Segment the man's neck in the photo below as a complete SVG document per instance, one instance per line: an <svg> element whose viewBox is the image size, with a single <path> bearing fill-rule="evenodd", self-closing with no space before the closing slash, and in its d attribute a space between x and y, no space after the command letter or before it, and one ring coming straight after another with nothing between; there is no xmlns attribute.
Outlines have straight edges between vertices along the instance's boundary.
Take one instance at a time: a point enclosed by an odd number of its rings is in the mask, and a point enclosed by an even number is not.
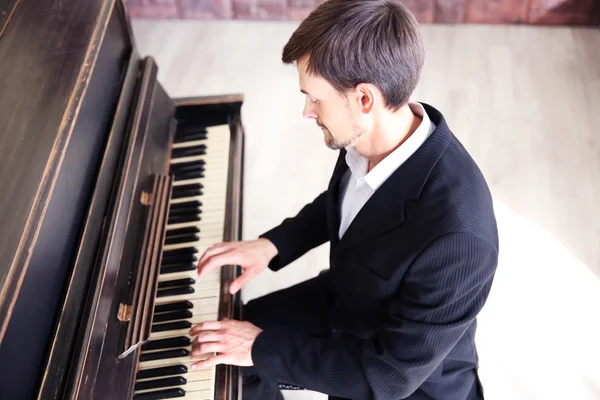
<svg viewBox="0 0 600 400"><path fill-rule="evenodd" d="M369 160L368 167L369 172L380 162L405 142L418 128L422 120L421 118L413 114L409 106L407 105L392 114L388 114L380 118L372 134L367 137L365 143L361 143L354 149Z"/></svg>

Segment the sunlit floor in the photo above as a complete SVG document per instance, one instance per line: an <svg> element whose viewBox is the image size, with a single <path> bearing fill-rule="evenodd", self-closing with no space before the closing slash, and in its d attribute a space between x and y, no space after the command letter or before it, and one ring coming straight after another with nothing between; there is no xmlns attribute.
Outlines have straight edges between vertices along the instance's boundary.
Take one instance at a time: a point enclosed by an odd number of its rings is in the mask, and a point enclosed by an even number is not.
<svg viewBox="0 0 600 400"><path fill-rule="evenodd" d="M413 99L433 104L444 113L452 129L478 162L488 180L495 199L501 244L500 263L490 298L479 319L477 342L481 365L480 374L488 400L587 400L600 399L600 219L597 215L600 203L600 31L591 29L466 26L435 26L422 27L428 54L422 81ZM242 92L247 97L242 112L247 136L243 235L250 240L294 213L326 187L336 154L323 146L322 135L314 123L302 119L303 96L299 92L295 67L280 64L281 49L297 23L281 22L135 21L133 25L141 53L152 55L159 64L159 79L172 97ZM312 277L328 265L328 245L323 245L276 274L268 271L248 285L242 294L246 300ZM325 399L321 393L285 393L286 399Z"/></svg>

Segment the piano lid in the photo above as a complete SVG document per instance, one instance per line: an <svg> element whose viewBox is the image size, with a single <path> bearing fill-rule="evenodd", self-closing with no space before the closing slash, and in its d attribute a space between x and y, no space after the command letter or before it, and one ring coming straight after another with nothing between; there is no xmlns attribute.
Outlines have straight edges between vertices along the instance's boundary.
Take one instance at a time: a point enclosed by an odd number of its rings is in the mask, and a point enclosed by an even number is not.
<svg viewBox="0 0 600 400"><path fill-rule="evenodd" d="M0 157L2 164L0 172L0 342L4 336L11 314L31 261L39 251L46 252L50 260L62 262L70 256L66 254L59 257L52 253L52 248L68 248L62 242L76 240L76 234L57 235L53 240L53 246L36 250L36 244L43 240L41 227L52 204L61 173L73 173L64 184L79 190L77 185L87 180L93 181L94 167L91 162L83 166L86 171L63 171L75 165L68 161L79 153L85 154L80 145L94 146L87 154L91 157L97 157L101 154L118 97L120 84L133 46L131 31L126 19L108 24L115 9L115 0L63 0L59 2L34 0L9 0L0 7ZM115 64L96 74L103 74L105 88L89 95L90 82L97 66L98 55L103 51ZM88 102L103 102L103 111L86 115L87 121L81 123L78 118L84 111L86 98ZM89 187L85 186L76 196L79 200L89 196ZM81 225L81 221L72 220L70 228ZM80 210L71 210L77 214L80 220L85 213ZM87 132L76 137L77 129ZM51 229L45 234L53 234Z"/></svg>

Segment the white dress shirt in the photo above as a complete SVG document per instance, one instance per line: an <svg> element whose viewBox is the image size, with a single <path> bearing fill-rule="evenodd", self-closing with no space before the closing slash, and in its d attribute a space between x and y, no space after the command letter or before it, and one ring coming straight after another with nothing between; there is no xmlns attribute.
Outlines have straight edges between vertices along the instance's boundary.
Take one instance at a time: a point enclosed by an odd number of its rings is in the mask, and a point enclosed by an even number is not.
<svg viewBox="0 0 600 400"><path fill-rule="evenodd" d="M347 153L345 159L349 169L342 178L340 190L342 200L341 205L341 221L339 229L339 236L341 240L348 227L360 210L378 188L386 181L388 177L408 159L425 141L436 128L429 118L421 103L409 103L411 111L423 120L412 135L401 145L380 162L368 173L368 159L360 154L352 147L346 147Z"/></svg>

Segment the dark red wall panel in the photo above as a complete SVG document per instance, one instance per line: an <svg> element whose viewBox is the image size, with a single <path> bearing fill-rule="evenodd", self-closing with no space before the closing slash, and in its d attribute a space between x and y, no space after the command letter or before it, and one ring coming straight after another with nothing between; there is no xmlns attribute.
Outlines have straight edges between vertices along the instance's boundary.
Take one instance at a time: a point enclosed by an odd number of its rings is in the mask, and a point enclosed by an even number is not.
<svg viewBox="0 0 600 400"><path fill-rule="evenodd" d="M424 23L431 23L435 21L435 0L404 0L403 2L415 15L419 22Z"/></svg>
<svg viewBox="0 0 600 400"><path fill-rule="evenodd" d="M462 23L495 24L569 25L600 25L600 0L403 0L421 23L441 23L458 24ZM134 18L179 18L212 19L287 20L301 21L320 4L326 0L125 0Z"/></svg>
<svg viewBox="0 0 600 400"><path fill-rule="evenodd" d="M466 10L466 15L465 22L472 23L488 23L492 24L507 23L526 23L528 14L528 4L530 0L468 0Z"/></svg>
<svg viewBox="0 0 600 400"><path fill-rule="evenodd" d="M317 6L326 0L288 0L287 7L287 18L291 20L295 20L299 21L305 19Z"/></svg>
<svg viewBox="0 0 600 400"><path fill-rule="evenodd" d="M179 0L182 15L184 18L195 19L231 19L233 16L233 0Z"/></svg>
<svg viewBox="0 0 600 400"><path fill-rule="evenodd" d="M437 0L435 7L435 22L440 23L463 23L465 19L465 0Z"/></svg>
<svg viewBox="0 0 600 400"><path fill-rule="evenodd" d="M249 19L254 20L258 19L273 20L287 19L286 11L287 9L287 4L286 0L233 0L234 17L237 19Z"/></svg>
<svg viewBox="0 0 600 400"><path fill-rule="evenodd" d="M133 18L179 18L180 16L177 0L127 0L126 4Z"/></svg>
<svg viewBox="0 0 600 400"><path fill-rule="evenodd" d="M549 24L554 25L558 24L575 25L581 25L590 23L595 0L555 0L551 1L545 0L531 0L528 22L531 24Z"/></svg>

